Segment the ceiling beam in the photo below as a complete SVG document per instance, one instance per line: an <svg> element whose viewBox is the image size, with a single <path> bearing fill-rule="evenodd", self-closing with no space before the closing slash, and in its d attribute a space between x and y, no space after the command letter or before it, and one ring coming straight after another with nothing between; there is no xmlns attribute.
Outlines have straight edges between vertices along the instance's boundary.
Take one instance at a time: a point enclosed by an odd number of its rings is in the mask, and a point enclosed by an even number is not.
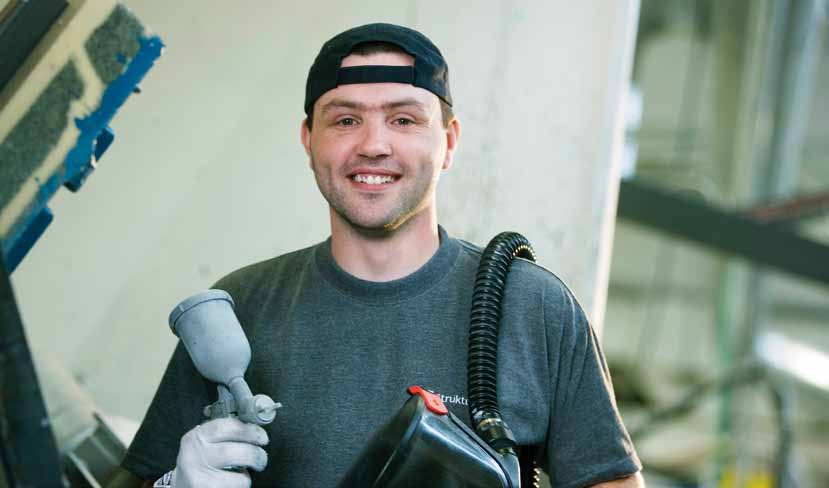
<svg viewBox="0 0 829 488"><path fill-rule="evenodd" d="M809 239L777 226L765 224L741 214L725 211L698 200L674 194L666 190L632 180L628 180L621 183L617 216L701 244L715 250L733 254L757 263L829 285L829 246Z"/></svg>

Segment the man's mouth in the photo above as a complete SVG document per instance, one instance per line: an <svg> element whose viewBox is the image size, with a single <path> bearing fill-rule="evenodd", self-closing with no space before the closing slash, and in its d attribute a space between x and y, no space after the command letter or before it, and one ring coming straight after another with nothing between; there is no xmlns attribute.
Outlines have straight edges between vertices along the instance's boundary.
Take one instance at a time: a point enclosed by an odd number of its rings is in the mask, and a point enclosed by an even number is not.
<svg viewBox="0 0 829 488"><path fill-rule="evenodd" d="M348 175L349 179L363 188L374 187L378 189L390 184L394 183L401 178L400 174L389 170L378 168L369 168L365 167L356 169Z"/></svg>
<svg viewBox="0 0 829 488"><path fill-rule="evenodd" d="M356 174L351 176L352 180L358 183L362 183L370 185L378 185L392 183L396 181L397 177L390 175L364 174Z"/></svg>

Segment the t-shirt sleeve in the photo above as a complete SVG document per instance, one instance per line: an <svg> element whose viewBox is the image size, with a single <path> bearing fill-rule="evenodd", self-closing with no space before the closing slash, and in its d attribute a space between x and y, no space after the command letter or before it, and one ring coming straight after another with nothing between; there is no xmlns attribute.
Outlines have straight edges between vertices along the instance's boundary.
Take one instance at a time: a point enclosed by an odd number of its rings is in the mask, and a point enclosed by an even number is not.
<svg viewBox="0 0 829 488"><path fill-rule="evenodd" d="M552 399L546 449L547 470L553 486L564 488L587 486L624 477L640 470L641 464L619 415L615 402L609 371L598 340L581 307L562 283L558 282L559 288L545 295L545 316L550 362Z"/></svg>
<svg viewBox="0 0 829 488"><path fill-rule="evenodd" d="M205 420L202 409L216 398L215 386L200 376L182 343L179 341L142 423L122 462L122 466L143 480L155 480L175 467L181 437L188 431Z"/></svg>

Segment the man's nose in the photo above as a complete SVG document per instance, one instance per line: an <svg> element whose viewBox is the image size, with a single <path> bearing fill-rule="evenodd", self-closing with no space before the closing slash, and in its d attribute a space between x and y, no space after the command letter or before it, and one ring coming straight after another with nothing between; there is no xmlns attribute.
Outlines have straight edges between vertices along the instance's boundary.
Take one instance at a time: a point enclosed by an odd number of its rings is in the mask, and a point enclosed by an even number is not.
<svg viewBox="0 0 829 488"><path fill-rule="evenodd" d="M390 135L384 123L379 121L368 121L363 124L362 138L357 149L360 156L367 158L378 158L390 156L392 151L389 139Z"/></svg>

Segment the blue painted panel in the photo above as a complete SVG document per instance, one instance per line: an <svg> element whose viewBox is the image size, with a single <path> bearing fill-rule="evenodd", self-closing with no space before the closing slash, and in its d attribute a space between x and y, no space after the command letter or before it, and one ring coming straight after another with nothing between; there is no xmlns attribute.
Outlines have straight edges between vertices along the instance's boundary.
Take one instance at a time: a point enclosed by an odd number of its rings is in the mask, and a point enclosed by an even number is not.
<svg viewBox="0 0 829 488"><path fill-rule="evenodd" d="M97 110L85 117L76 119L75 124L81 130L75 145L68 153L64 161L63 169L55 172L47 181L41 183L37 196L31 203L27 212L17 223L2 244L7 271L12 272L35 243L42 235L52 219L52 214L46 204L61 187L65 185L76 192L94 168L94 162L100 158L112 142L114 135L108 125L117 111L131 94L135 92L138 85L160 56L164 45L158 36L139 38L140 49L121 75L107 86Z"/></svg>

